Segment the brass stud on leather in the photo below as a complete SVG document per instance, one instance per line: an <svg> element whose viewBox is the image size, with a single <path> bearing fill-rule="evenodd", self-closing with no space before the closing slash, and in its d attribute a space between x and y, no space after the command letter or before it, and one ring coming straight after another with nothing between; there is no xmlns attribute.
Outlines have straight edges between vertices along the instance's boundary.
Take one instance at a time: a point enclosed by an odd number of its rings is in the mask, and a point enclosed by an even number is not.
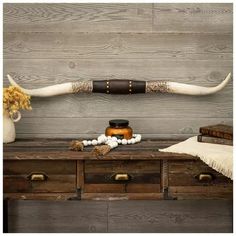
<svg viewBox="0 0 236 236"><path fill-rule="evenodd" d="M107 84L106 89L107 87L106 93L109 94L109 81L107 81L106 84Z"/></svg>
<svg viewBox="0 0 236 236"><path fill-rule="evenodd" d="M132 81L129 81L129 94L133 93L132 92Z"/></svg>

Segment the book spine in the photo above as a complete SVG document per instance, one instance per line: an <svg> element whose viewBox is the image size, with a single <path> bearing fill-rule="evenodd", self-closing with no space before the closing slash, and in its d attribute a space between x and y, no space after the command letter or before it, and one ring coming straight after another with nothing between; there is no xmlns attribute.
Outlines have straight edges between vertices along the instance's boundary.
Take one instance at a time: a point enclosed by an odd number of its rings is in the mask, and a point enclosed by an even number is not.
<svg viewBox="0 0 236 236"><path fill-rule="evenodd" d="M207 135L215 137L222 138L230 140L233 140L233 135L225 133L218 131L209 130L209 129L200 128L200 133L203 135Z"/></svg>
<svg viewBox="0 0 236 236"><path fill-rule="evenodd" d="M202 135L198 135L198 142L208 143L217 144L228 145L233 146L233 140L226 139L222 138L212 137Z"/></svg>

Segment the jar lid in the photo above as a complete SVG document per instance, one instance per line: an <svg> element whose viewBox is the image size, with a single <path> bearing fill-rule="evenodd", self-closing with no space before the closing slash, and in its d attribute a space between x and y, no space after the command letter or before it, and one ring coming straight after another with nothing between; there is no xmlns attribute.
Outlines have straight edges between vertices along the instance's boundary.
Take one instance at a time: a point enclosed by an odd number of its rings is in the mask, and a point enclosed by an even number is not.
<svg viewBox="0 0 236 236"><path fill-rule="evenodd" d="M111 120L109 121L109 125L112 127L127 127L129 125L129 121L128 120L118 119L114 119L116 120Z"/></svg>

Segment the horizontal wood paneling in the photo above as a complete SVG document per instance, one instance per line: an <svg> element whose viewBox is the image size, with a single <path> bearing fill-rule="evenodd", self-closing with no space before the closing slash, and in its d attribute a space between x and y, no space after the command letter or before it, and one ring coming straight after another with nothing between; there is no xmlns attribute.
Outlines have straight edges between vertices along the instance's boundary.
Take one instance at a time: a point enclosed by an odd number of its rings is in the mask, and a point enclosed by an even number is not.
<svg viewBox="0 0 236 236"><path fill-rule="evenodd" d="M102 59L110 58L115 59L150 58L160 59L191 60L217 60L232 59L232 40L233 38L231 34L183 34L177 33L169 35L157 33L77 33L65 32L61 33L31 32L20 32L10 33L6 32L4 35L4 58L9 59L57 59L64 58L85 59L91 58Z"/></svg>
<svg viewBox="0 0 236 236"><path fill-rule="evenodd" d="M199 200L197 201L189 200L183 201L123 201L121 205L120 202L109 202L109 219L108 224L109 232L118 233L136 232L137 233L165 233L195 233L232 232L232 201L225 201L213 200L209 201Z"/></svg>
<svg viewBox="0 0 236 236"><path fill-rule="evenodd" d="M12 201L9 205L9 215L11 220L9 220L9 232L26 233L79 233L88 232L92 233L96 232L99 233L103 232L107 232L107 203L103 202L97 202L63 201L59 202L53 201Z"/></svg>
<svg viewBox="0 0 236 236"><path fill-rule="evenodd" d="M152 233L177 232L181 233L185 232L202 233L210 232L212 233L233 232L232 218L233 214L232 210L233 206L232 201L212 200L203 200L167 201L152 201L112 201L108 202L84 201L66 201L62 202L34 201L11 201L9 204L9 215L11 220L9 222L9 233L17 232L20 233L33 232L37 233L41 232L47 233L52 232L56 233L69 232L73 233L90 232L112 232L125 233L130 232L135 233L148 232ZM38 223L43 221L43 225Z"/></svg>
<svg viewBox="0 0 236 236"><path fill-rule="evenodd" d="M232 60L198 60L194 61L188 60L175 60L144 59L140 58L140 59L76 59L39 59L35 60L29 59L4 59L4 75L9 74L17 77L17 81L23 85L27 84L36 87L72 81L79 79L92 80L115 79L158 80L172 80L176 82L182 82L205 86L213 86L222 81L231 70L232 72Z"/></svg>
<svg viewBox="0 0 236 236"><path fill-rule="evenodd" d="M100 80L105 79L168 80L204 86L214 86L221 82L232 69L232 53L233 49L232 40L232 4L157 4L38 4L21 4L4 3L4 75L9 73L22 85L28 88L34 88L81 79L90 80ZM149 95L116 96L100 94L89 95L85 94L67 95L50 98L32 98L33 111L29 112L22 112L22 120L16 124L17 132L17 137L70 137L87 136L95 137L97 133L103 133L109 119L116 118L126 118L130 120L135 132L140 132L146 137L161 137L165 138L188 137L198 132L199 126L223 122L231 123L233 115L233 84L231 81L222 91L212 96L198 97L165 94ZM8 85L7 77L4 77L4 86Z"/></svg>
<svg viewBox="0 0 236 236"><path fill-rule="evenodd" d="M31 102L33 109L32 111L22 111L23 118L30 117L42 117L57 118L61 117L76 118L105 118L103 117L112 118L118 117L135 118L137 117L142 118L155 118L153 117L162 118L180 118L184 116L188 118L196 117L197 118L227 118L232 116L232 103L233 103L231 95L232 88L226 88L225 90L214 96L200 97L194 97L175 95L167 95L163 94L153 95L112 96L102 95L69 95L57 97L37 99L33 98ZM137 101L139 101L141 106L136 106Z"/></svg>
<svg viewBox="0 0 236 236"><path fill-rule="evenodd" d="M59 32L63 31L72 32L146 32L151 32L152 28L152 4L74 4L44 4L4 4L4 30L12 32Z"/></svg>
<svg viewBox="0 0 236 236"><path fill-rule="evenodd" d="M156 3L154 6L154 19L153 17L154 25L153 30L159 32L166 32L170 33L175 32L195 32L204 33L215 32L217 33L232 32L233 24L233 13L232 4L210 4L202 3L172 4L160 4Z"/></svg>
<svg viewBox="0 0 236 236"><path fill-rule="evenodd" d="M37 118L32 117L28 118L25 117L22 121L17 124L16 129L18 137L55 137L72 137L76 138L81 137L93 137L104 132L104 129L107 125L107 118L95 118L97 119L89 118L67 118L65 123L65 118L43 118L45 117ZM163 137L167 137L169 136L178 138L185 137L198 134L199 130L199 127L210 123L217 123L219 122L233 125L232 124L232 119L228 118L224 118L220 119L215 118L207 119L209 118L196 119L194 118L190 119L184 118L184 122L182 118L165 118L163 121L163 118L150 118L146 119L138 118L133 118L128 120L130 120L130 124L133 128L136 133L142 133L146 137L154 137L158 138Z"/></svg>

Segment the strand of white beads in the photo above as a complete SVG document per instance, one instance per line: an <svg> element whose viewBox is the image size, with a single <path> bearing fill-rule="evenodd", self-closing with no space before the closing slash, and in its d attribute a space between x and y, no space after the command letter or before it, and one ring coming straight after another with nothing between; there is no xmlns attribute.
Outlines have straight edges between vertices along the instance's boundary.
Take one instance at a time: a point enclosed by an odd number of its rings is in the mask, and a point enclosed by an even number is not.
<svg viewBox="0 0 236 236"><path fill-rule="evenodd" d="M83 140L82 142L84 146L89 146L93 145L94 146L102 144L106 144L110 146L111 148L112 149L118 146L119 145L126 145L133 144L137 143L141 141L141 135L139 134L134 134L132 138L127 140L128 139L119 139L116 137L107 136L103 134L96 139L90 140Z"/></svg>

